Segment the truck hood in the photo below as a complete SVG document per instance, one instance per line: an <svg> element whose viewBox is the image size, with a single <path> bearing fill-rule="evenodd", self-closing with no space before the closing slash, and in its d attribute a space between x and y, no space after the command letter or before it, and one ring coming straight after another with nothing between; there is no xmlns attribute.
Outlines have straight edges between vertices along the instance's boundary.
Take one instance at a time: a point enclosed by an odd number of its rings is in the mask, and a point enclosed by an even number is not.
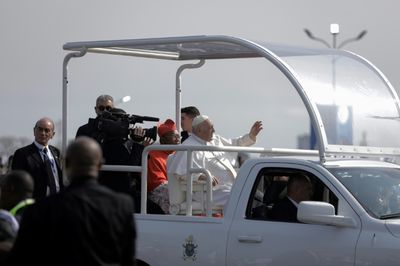
<svg viewBox="0 0 400 266"><path fill-rule="evenodd" d="M394 236L400 238L400 220L387 220L385 223L385 225L389 232Z"/></svg>

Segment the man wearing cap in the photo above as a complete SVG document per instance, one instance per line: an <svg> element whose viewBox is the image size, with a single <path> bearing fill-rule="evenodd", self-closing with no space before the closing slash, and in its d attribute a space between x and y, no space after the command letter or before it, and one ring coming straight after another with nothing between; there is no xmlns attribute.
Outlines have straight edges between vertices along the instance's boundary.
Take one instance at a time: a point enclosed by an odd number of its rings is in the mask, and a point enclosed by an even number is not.
<svg viewBox="0 0 400 266"><path fill-rule="evenodd" d="M243 135L236 138L231 139L223 137L217 134L213 134L211 142L212 146L250 146L256 144L256 138L259 133L262 129L262 121L255 121L250 129L249 133ZM181 142L183 143L192 133L192 123L195 117L200 115L199 109L194 106L189 106L181 108L181 126L183 131L181 133L182 137ZM238 160L238 153L234 152L230 152L223 155L229 159L231 164L236 167L240 167L240 163Z"/></svg>
<svg viewBox="0 0 400 266"><path fill-rule="evenodd" d="M193 154L193 167L208 169L213 177L213 181L214 185L213 190L213 207L223 207L228 200L231 188L236 177L236 171L232 165L229 156L224 156L227 154L223 152L195 151ZM199 115L192 121L192 133L184 143L184 145L207 146L216 146L213 142L214 132L215 132L212 121L206 115ZM187 171L186 166L187 155L185 151L178 151L174 156L171 163L170 172L179 179L186 179L186 175ZM193 180L205 180L204 176L200 174L193 174ZM198 194L195 193L192 198L196 201L200 201L201 199ZM262 129L260 121L260 127L257 133Z"/></svg>
<svg viewBox="0 0 400 266"><path fill-rule="evenodd" d="M169 213L168 181L167 176L166 164L168 156L173 153L173 151L163 150L153 150L149 152L148 169L148 198L152 201L159 205L164 212ZM178 132L175 124L173 120L167 119L166 121L158 126L158 132L160 144L175 145L180 143L180 136Z"/></svg>

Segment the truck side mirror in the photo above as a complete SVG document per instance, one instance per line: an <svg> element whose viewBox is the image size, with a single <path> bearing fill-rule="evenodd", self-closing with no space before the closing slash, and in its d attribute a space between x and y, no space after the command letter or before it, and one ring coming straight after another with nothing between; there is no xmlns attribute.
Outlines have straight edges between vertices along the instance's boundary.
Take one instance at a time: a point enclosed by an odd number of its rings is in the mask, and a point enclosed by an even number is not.
<svg viewBox="0 0 400 266"><path fill-rule="evenodd" d="M325 202L313 201L301 201L298 207L297 216L298 220L304 223L315 224L320 224L337 226L344 227L356 227L356 221L352 217L348 217L337 215L335 215L335 210L333 205Z"/></svg>

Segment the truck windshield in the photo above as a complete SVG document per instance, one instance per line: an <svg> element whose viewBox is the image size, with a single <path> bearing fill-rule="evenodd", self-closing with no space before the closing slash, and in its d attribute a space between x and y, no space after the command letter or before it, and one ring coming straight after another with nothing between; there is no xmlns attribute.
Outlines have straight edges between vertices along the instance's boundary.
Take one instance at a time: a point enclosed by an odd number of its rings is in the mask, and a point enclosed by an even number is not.
<svg viewBox="0 0 400 266"><path fill-rule="evenodd" d="M345 168L339 167L337 168L329 168L330 172L337 177L340 182L348 189L371 216L381 219L394 218L400 219L400 169L393 168L369 167L353 167Z"/></svg>

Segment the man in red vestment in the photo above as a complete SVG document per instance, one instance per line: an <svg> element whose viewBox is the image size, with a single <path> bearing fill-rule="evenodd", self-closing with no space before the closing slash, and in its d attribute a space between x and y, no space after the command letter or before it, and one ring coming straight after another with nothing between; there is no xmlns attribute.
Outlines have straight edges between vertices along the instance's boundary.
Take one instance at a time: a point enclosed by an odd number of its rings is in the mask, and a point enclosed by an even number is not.
<svg viewBox="0 0 400 266"><path fill-rule="evenodd" d="M167 174L166 164L168 156L175 151L159 150L154 150L149 152L148 169L148 198L152 201L159 205L165 213L169 213L168 181ZM180 144L180 136L178 132L175 124L173 120L167 119L166 121L158 126L158 133L160 140L160 144Z"/></svg>

